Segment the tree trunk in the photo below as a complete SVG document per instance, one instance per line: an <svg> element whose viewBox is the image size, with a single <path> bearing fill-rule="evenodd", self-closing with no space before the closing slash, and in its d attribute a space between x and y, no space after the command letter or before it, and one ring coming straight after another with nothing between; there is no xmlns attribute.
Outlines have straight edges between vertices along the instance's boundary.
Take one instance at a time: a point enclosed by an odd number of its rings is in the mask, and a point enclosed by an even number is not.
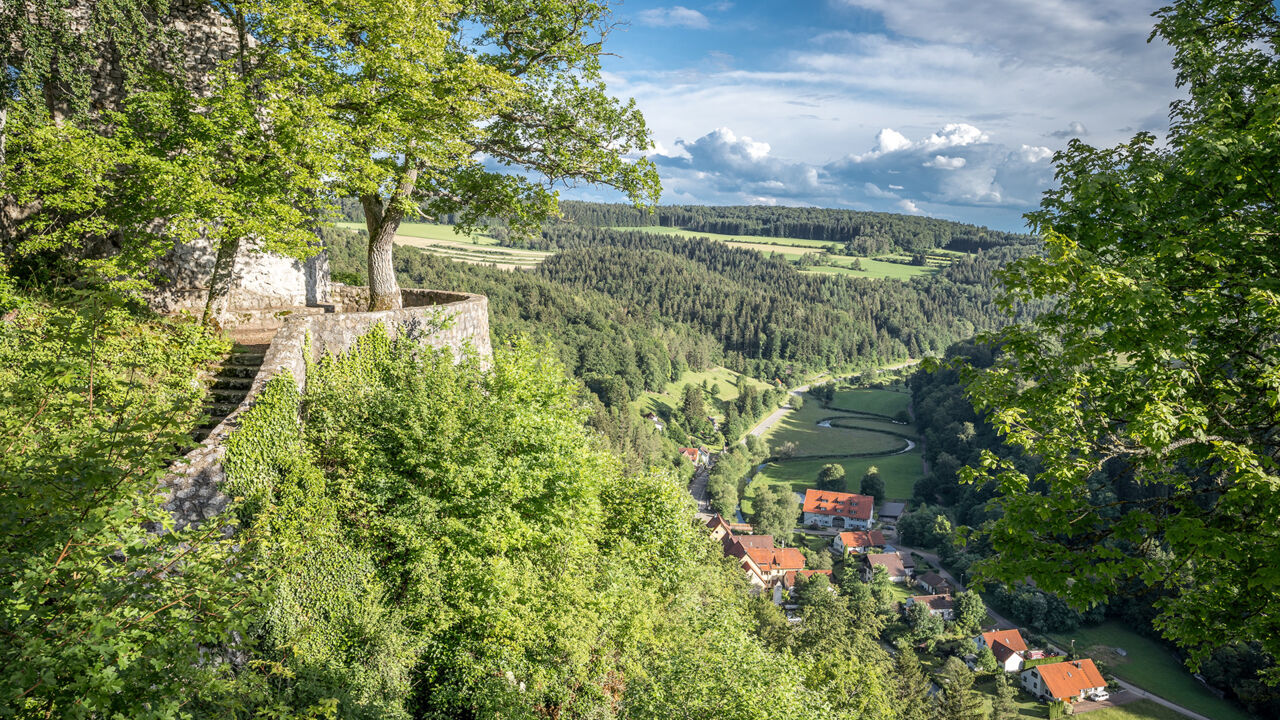
<svg viewBox="0 0 1280 720"><path fill-rule="evenodd" d="M211 275L208 294L202 318L202 324L208 324L215 318L220 316L225 309L225 302L234 280L234 270L235 260L241 244L241 237L224 240L219 244L213 270Z"/></svg>
<svg viewBox="0 0 1280 720"><path fill-rule="evenodd" d="M393 243L402 215L393 205L384 211L382 199L374 194L361 197L366 217L366 226L369 235L368 248L368 280L370 295L369 311L376 311L402 308L402 300L393 265Z"/></svg>

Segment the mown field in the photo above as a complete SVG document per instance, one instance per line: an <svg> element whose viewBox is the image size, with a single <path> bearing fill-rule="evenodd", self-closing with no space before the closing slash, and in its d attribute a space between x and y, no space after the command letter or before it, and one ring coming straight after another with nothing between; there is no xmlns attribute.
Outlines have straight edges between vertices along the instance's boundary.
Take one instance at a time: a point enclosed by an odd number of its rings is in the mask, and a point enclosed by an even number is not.
<svg viewBox="0 0 1280 720"><path fill-rule="evenodd" d="M397 232L396 243L405 246L416 247L424 251L453 260L477 264L493 264L505 269L531 268L541 263L551 253L499 246L497 239L484 235L461 235L448 225L421 223L403 223ZM364 230L363 223L335 223L340 227L355 230Z"/></svg>
<svg viewBox="0 0 1280 720"><path fill-rule="evenodd" d="M1148 700L1144 699L1120 706L1091 711L1080 716L1088 720L1187 720L1187 716Z"/></svg>
<svg viewBox="0 0 1280 720"><path fill-rule="evenodd" d="M831 411L822 407L812 397L806 397L804 406L800 410L788 412L775 424L765 432L764 438L774 449L787 442L793 442L797 444L796 457L866 453L891 453L904 447L906 441L893 436L859 429L818 427L818 422L835 414ZM903 431L909 434L911 429L903 425Z"/></svg>
<svg viewBox="0 0 1280 720"><path fill-rule="evenodd" d="M1080 629L1073 633L1049 635L1050 639L1065 649L1069 649L1074 639L1076 651L1106 665L1113 674L1165 699L1216 720L1250 720L1250 716L1226 700L1219 699L1202 686L1173 655L1158 643L1131 630L1119 621L1111 620L1096 626ZM1122 657L1113 651L1118 646L1127 654ZM1091 713L1086 716L1092 720L1098 720L1098 715Z"/></svg>
<svg viewBox="0 0 1280 720"><path fill-rule="evenodd" d="M897 455L863 459L795 459L769 463L757 473L756 478L746 490L745 497L754 497L756 484L785 484L798 493L815 485L817 476L823 465L830 463L840 464L845 469L847 482L846 491L857 492L862 477L871 466L876 466L886 486L886 499L906 500L911 498L915 483L922 477L922 454L917 450Z"/></svg>
<svg viewBox="0 0 1280 720"><path fill-rule="evenodd" d="M846 410L852 412L863 412L893 417L899 412L907 410L910 404L910 393L906 388L896 389L878 389L857 388L837 390L831 405L832 410Z"/></svg>
<svg viewBox="0 0 1280 720"><path fill-rule="evenodd" d="M815 253L825 254L825 249L834 243L826 241L798 238L722 234L687 230L682 228L656 226L616 227L612 229L623 231L637 231L685 237L702 237L767 254L778 252L794 263L802 256ZM851 267L855 258L841 255L829 256L832 264L801 268L802 272L837 274L875 279L907 279L915 276L935 273L950 262L950 258L963 254L944 251L930 251L929 266L918 266L884 261L869 257L856 258L861 265L862 270L855 270ZM910 260L899 255L885 257Z"/></svg>

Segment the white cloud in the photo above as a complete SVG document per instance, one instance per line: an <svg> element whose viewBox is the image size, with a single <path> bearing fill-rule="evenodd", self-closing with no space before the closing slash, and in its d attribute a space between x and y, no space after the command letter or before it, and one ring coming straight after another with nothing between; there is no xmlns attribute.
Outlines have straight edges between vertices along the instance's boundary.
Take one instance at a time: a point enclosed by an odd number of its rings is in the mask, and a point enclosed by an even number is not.
<svg viewBox="0 0 1280 720"><path fill-rule="evenodd" d="M694 29L705 29L711 27L708 19L699 11L681 6L655 8L642 11L637 14L637 19L641 24L654 27L680 27Z"/></svg>
<svg viewBox="0 0 1280 720"><path fill-rule="evenodd" d="M923 211L913 201L906 199L902 199L897 205L898 208L907 213L918 215L923 214Z"/></svg>
<svg viewBox="0 0 1280 720"><path fill-rule="evenodd" d="M1053 155L1053 151L1047 147L1039 146L1031 146L1024 144L1020 147L1020 151L1025 162L1032 163L1038 162L1050 159Z"/></svg>
<svg viewBox="0 0 1280 720"><path fill-rule="evenodd" d="M1080 121L1071 121L1065 129L1058 130L1048 133L1048 136L1059 138L1084 137L1089 133L1087 129Z"/></svg>
<svg viewBox="0 0 1280 720"><path fill-rule="evenodd" d="M942 155L937 155L932 159L921 164L925 167L946 170L956 170L964 167L966 163L966 159L962 157L950 157Z"/></svg>

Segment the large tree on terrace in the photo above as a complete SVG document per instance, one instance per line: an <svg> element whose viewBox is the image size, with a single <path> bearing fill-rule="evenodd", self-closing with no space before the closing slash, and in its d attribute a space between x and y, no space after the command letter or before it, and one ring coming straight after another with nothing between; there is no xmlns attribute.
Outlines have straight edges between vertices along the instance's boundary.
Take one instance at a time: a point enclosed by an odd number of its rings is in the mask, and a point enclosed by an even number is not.
<svg viewBox="0 0 1280 720"><path fill-rule="evenodd" d="M1006 274L1010 300L1049 299L1054 306L1034 322L1005 330L1002 357L971 384L971 395L1005 437L1041 459L1044 470L1033 480L988 453L983 471L999 480L1003 516L989 532L996 555L979 568L986 576L1014 583L1030 576L1042 587L1082 605L1096 603L1137 583L1155 591L1158 630L1201 660L1211 648L1236 639L1258 642L1272 655L1280 655L1280 471L1280 153L1280 18L1271 0L1184 0L1159 11L1155 33L1174 47L1178 82L1188 93L1172 107L1170 133L1163 147L1147 134L1115 149L1097 149L1076 141L1056 158L1059 184L1029 218L1047 240L1046 256L1016 262Z"/></svg>
<svg viewBox="0 0 1280 720"><path fill-rule="evenodd" d="M419 214L458 213L467 226L486 216L503 216L518 229L529 229L556 210L555 184L581 181L618 187L637 202L657 201L658 179L648 160L629 162L624 155L651 145L644 120L632 102L622 103L608 96L600 75L599 57L610 17L606 3L583 0L261 0L262 40L276 47L296 79L298 95L325 108L342 140L338 156L337 190L359 197L367 219L371 309L399 308L400 296L392 264L392 239L402 219Z"/></svg>

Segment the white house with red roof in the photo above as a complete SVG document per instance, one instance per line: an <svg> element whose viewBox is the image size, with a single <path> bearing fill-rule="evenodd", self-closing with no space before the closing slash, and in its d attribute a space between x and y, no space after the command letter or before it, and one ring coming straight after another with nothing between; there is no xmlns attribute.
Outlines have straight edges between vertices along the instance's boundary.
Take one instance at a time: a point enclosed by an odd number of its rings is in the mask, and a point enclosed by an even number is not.
<svg viewBox="0 0 1280 720"><path fill-rule="evenodd" d="M862 554L868 552L874 548L883 548L886 544L886 540L882 532L878 530L868 531L847 531L839 533L833 542L834 549L842 555L850 553Z"/></svg>
<svg viewBox="0 0 1280 720"><path fill-rule="evenodd" d="M1092 660L1087 659L1067 661L1036 666L1023 671L1020 677L1022 686L1030 693L1045 700L1059 700L1069 703L1087 699L1105 699L1109 696L1106 691L1106 682Z"/></svg>
<svg viewBox="0 0 1280 720"><path fill-rule="evenodd" d="M712 539L720 541L725 555L739 560L749 582L755 589L766 589L782 582L788 573L793 573L804 570L805 559L802 553L794 548L775 548L773 535L745 535L733 533L732 526L717 514L707 523Z"/></svg>
<svg viewBox="0 0 1280 720"><path fill-rule="evenodd" d="M1025 658L1028 648L1018 629L1010 630L995 630L981 634L974 639L975 645L979 648L989 648L1001 669L1007 672L1016 672L1022 669L1025 663Z"/></svg>
<svg viewBox="0 0 1280 720"><path fill-rule="evenodd" d="M870 496L813 489L808 489L805 494L803 509L803 521L805 525L814 524L824 527L859 529L868 530L874 518L874 499Z"/></svg>
<svg viewBox="0 0 1280 720"><path fill-rule="evenodd" d="M904 607L909 608L916 604L921 604L927 607L930 613L947 621L954 620L954 601L949 595L926 595L908 597Z"/></svg>

